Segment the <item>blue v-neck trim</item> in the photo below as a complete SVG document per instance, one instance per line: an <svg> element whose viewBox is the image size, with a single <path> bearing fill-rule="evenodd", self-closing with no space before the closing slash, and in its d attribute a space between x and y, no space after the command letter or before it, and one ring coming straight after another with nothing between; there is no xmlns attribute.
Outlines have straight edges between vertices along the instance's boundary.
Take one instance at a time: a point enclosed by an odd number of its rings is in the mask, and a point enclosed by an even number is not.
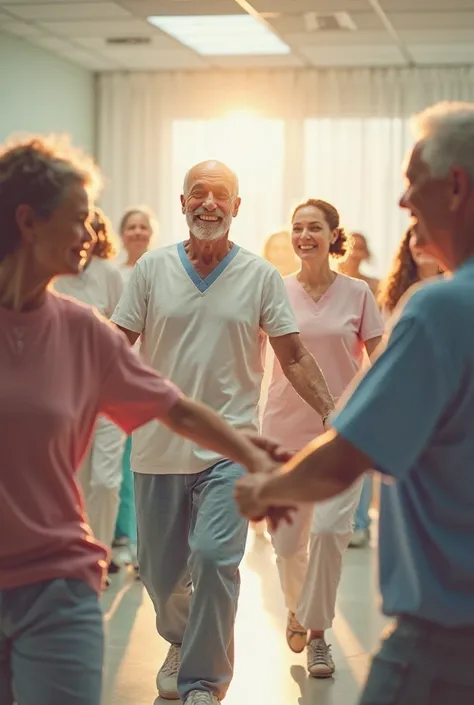
<svg viewBox="0 0 474 705"><path fill-rule="evenodd" d="M181 241L178 245L178 253L183 266L190 279L201 293L205 292L218 278L224 271L237 254L240 249L239 245L233 244L232 248L215 268L206 278L202 278L193 267L189 259L185 250L184 243Z"/></svg>

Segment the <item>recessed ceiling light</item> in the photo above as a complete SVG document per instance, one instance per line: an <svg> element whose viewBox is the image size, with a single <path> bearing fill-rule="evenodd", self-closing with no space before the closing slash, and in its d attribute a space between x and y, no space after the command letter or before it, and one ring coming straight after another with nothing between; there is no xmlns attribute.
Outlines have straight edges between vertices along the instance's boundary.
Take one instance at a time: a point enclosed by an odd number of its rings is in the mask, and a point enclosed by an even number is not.
<svg viewBox="0 0 474 705"><path fill-rule="evenodd" d="M239 15L169 16L149 16L148 21L153 25L202 55L277 55L290 53L290 48L262 22L247 14Z"/></svg>

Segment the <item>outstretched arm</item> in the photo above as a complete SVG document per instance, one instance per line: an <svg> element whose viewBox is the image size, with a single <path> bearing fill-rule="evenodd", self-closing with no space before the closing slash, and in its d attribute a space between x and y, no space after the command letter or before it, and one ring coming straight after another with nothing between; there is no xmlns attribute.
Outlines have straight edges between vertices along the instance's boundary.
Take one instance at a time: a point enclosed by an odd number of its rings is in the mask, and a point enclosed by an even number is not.
<svg viewBox="0 0 474 705"><path fill-rule="evenodd" d="M277 469L281 457L277 446L267 446L248 435L235 429L212 409L183 395L177 401L164 416L160 416L159 421L165 425L172 431L244 466L252 473L268 473Z"/></svg>
<svg viewBox="0 0 474 705"><path fill-rule="evenodd" d="M241 480L236 489L236 498L243 514L250 516L265 515L271 506L290 506L306 502L316 502L328 499L344 491L361 475L374 466L374 462L336 432L331 430L311 443L287 463L280 470L269 477L260 474Z"/></svg>

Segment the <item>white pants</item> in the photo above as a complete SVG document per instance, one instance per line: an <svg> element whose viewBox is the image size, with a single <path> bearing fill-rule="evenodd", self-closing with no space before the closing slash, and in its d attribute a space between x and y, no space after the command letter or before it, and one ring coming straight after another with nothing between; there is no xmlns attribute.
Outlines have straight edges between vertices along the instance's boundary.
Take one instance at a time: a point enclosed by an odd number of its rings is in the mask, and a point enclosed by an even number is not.
<svg viewBox="0 0 474 705"><path fill-rule="evenodd" d="M91 446L78 472L78 480L83 492L89 523L96 538L107 547L111 547L114 537L119 504L119 496L122 479L122 460L126 438L122 430L103 417L99 417L96 426Z"/></svg>
<svg viewBox="0 0 474 705"><path fill-rule="evenodd" d="M277 557L277 564L287 609L295 614L298 621L309 630L317 631L331 628L334 617L337 589L340 581L342 565L342 556L349 543L353 530L353 519L360 498L362 483L362 478L340 495L315 505L301 505L293 517L293 525L281 525L272 538Z"/></svg>

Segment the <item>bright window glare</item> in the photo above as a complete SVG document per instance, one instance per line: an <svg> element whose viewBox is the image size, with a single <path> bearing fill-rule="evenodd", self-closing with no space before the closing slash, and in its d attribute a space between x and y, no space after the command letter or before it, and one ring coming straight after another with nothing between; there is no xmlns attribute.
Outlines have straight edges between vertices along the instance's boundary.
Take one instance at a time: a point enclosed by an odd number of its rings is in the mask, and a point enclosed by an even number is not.
<svg viewBox="0 0 474 705"><path fill-rule="evenodd" d="M281 229L287 215L284 210L283 199L285 144L285 126L283 120L261 118L247 111L238 111L221 120L177 120L173 122L172 135L172 193L182 193L184 175L191 166L202 161L215 159L223 162L235 171L239 179L242 202L240 211L232 225L231 236L237 243L258 254L262 252L264 241L271 233ZM172 233L174 242L187 238L186 222L178 207L172 207Z"/></svg>
<svg viewBox="0 0 474 705"><path fill-rule="evenodd" d="M179 41L202 55L277 55L290 53L290 48L262 22L245 13L241 15L189 16L149 16L147 21Z"/></svg>
<svg viewBox="0 0 474 705"><path fill-rule="evenodd" d="M407 215L396 205L404 188L400 170L392 165L400 165L412 141L409 121L401 118L313 118L305 120L305 164L305 197L321 198L334 204L340 212L343 226L349 231L354 230L367 234L375 260L370 264L369 272L374 275L383 273L389 268L392 256L408 223Z"/></svg>

